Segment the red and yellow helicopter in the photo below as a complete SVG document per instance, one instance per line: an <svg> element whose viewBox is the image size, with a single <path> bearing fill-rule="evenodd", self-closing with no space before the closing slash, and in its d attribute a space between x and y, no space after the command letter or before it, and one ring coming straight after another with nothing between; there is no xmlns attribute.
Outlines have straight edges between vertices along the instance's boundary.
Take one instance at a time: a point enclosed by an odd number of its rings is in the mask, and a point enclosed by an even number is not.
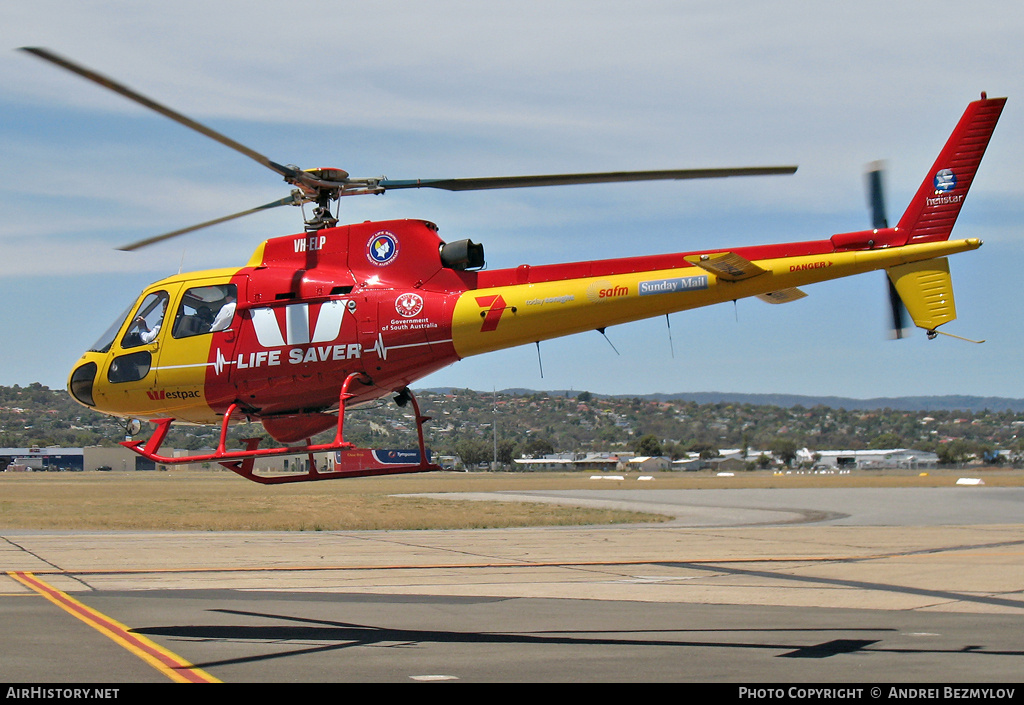
<svg viewBox="0 0 1024 705"><path fill-rule="evenodd" d="M80 404L112 415L153 420L156 426L150 440L123 443L149 460L167 464L216 461L247 479L269 484L436 470L424 442L424 417L409 386L422 377L468 356L747 297L780 305L806 296L798 287L875 270L887 272L896 312L904 305L914 322L932 337L956 315L947 256L980 247L981 240L949 238L1006 100L985 97L970 103L897 225L886 223L877 172L870 180L874 217L873 228L814 241L492 270L485 270L483 247L468 240L444 242L430 221L402 220L340 225L330 206L341 197L413 188L434 188L454 191L575 184L787 174L797 167L765 167L422 180L353 177L337 168L305 170L276 162L104 76L41 48L24 48L27 52L97 83L236 150L282 176L294 188L287 197L262 206L129 245L130 250L234 218L283 205L315 204L303 232L261 242L244 267L181 274L153 283L76 364L69 377L68 390ZM346 409L393 393L399 405L412 404L420 448L407 452L360 449L343 440ZM221 425L220 443L213 453L180 457L161 456L160 448L173 421ZM286 475L258 475L253 469L257 457L336 451L335 470ZM259 448L260 439L247 439L245 449L227 448L228 426L240 420L258 421L282 447ZM309 439L333 428L333 441L315 444Z"/></svg>

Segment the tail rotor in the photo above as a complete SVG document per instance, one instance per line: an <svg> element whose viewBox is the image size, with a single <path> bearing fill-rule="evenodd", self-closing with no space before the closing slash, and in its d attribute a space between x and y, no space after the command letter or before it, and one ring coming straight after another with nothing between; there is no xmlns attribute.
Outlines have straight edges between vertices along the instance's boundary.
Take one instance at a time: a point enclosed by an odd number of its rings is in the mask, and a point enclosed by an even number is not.
<svg viewBox="0 0 1024 705"><path fill-rule="evenodd" d="M867 195L873 229L878 230L889 228L886 211L884 189L884 176L885 164L881 161L876 161L867 165L866 172ZM891 279L886 275L891 315L891 329L889 337L895 339L901 339L909 335L910 329L907 323L908 313Z"/></svg>

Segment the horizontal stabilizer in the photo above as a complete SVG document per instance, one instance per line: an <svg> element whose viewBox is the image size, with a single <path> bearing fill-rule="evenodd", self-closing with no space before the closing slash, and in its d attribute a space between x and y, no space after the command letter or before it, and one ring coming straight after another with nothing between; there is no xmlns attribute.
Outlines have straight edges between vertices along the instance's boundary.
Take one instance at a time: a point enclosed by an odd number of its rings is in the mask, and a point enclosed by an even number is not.
<svg viewBox="0 0 1024 705"><path fill-rule="evenodd" d="M806 297L806 293L799 289L794 287L758 295L758 298L772 304L781 304L791 302Z"/></svg>
<svg viewBox="0 0 1024 705"><path fill-rule="evenodd" d="M746 279L762 274L767 271L739 255L731 252L722 252L713 254L691 255L685 257L686 261L715 275L719 278L729 281L738 281Z"/></svg>
<svg viewBox="0 0 1024 705"><path fill-rule="evenodd" d="M888 275L916 326L930 331L956 318L955 305L948 260L945 258L934 259L900 265L887 269Z"/></svg>

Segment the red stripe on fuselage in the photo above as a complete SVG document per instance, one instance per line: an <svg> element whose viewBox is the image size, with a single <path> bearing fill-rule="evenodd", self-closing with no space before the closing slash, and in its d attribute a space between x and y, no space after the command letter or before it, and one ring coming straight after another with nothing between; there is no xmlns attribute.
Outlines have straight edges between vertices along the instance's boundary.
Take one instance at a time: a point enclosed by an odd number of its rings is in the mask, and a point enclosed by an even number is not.
<svg viewBox="0 0 1024 705"><path fill-rule="evenodd" d="M479 272L476 287L480 289L528 283L538 283L577 278L587 278L648 271L667 270L694 266L684 258L696 254L713 254L719 252L733 252L751 261L784 257L807 256L834 253L836 249L831 240L805 242L699 251L693 252L560 264L534 266Z"/></svg>

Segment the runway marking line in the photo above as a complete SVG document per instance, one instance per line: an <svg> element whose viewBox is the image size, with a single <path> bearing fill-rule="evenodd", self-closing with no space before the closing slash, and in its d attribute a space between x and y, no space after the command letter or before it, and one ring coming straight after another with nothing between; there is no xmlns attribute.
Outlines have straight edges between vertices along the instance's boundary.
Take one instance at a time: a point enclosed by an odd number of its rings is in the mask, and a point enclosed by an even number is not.
<svg viewBox="0 0 1024 705"><path fill-rule="evenodd" d="M15 571L7 573L9 576L33 590L51 602L96 630L152 666L172 680L181 683L217 683L222 682L197 667L142 635L133 634L127 626L87 606L41 580L30 572Z"/></svg>
<svg viewBox="0 0 1024 705"><path fill-rule="evenodd" d="M561 561L526 561L461 563L352 565L294 566L191 567L169 568L81 569L46 569L34 571L34 575L80 576L121 575L205 574L214 573L308 572L415 570L513 568L573 568L631 566L672 564L677 565L703 565L765 563L811 563L854 562L891 558L896 555L881 555L753 558L691 559L676 559L662 558L627 560Z"/></svg>
<svg viewBox="0 0 1024 705"><path fill-rule="evenodd" d="M919 553L933 554L957 549L928 549L906 553L887 553L854 555L711 558L684 559L674 558L658 558L623 560L557 561L487 561L472 563L372 564L305 566L231 566L160 568L143 568L45 569L33 571L32 575L48 575L71 576L191 574L228 573L366 571L513 568L574 568L655 565L717 565L797 563L801 564L865 562L915 556ZM1005 554L1000 553L995 555L1020 555L1016 553Z"/></svg>

